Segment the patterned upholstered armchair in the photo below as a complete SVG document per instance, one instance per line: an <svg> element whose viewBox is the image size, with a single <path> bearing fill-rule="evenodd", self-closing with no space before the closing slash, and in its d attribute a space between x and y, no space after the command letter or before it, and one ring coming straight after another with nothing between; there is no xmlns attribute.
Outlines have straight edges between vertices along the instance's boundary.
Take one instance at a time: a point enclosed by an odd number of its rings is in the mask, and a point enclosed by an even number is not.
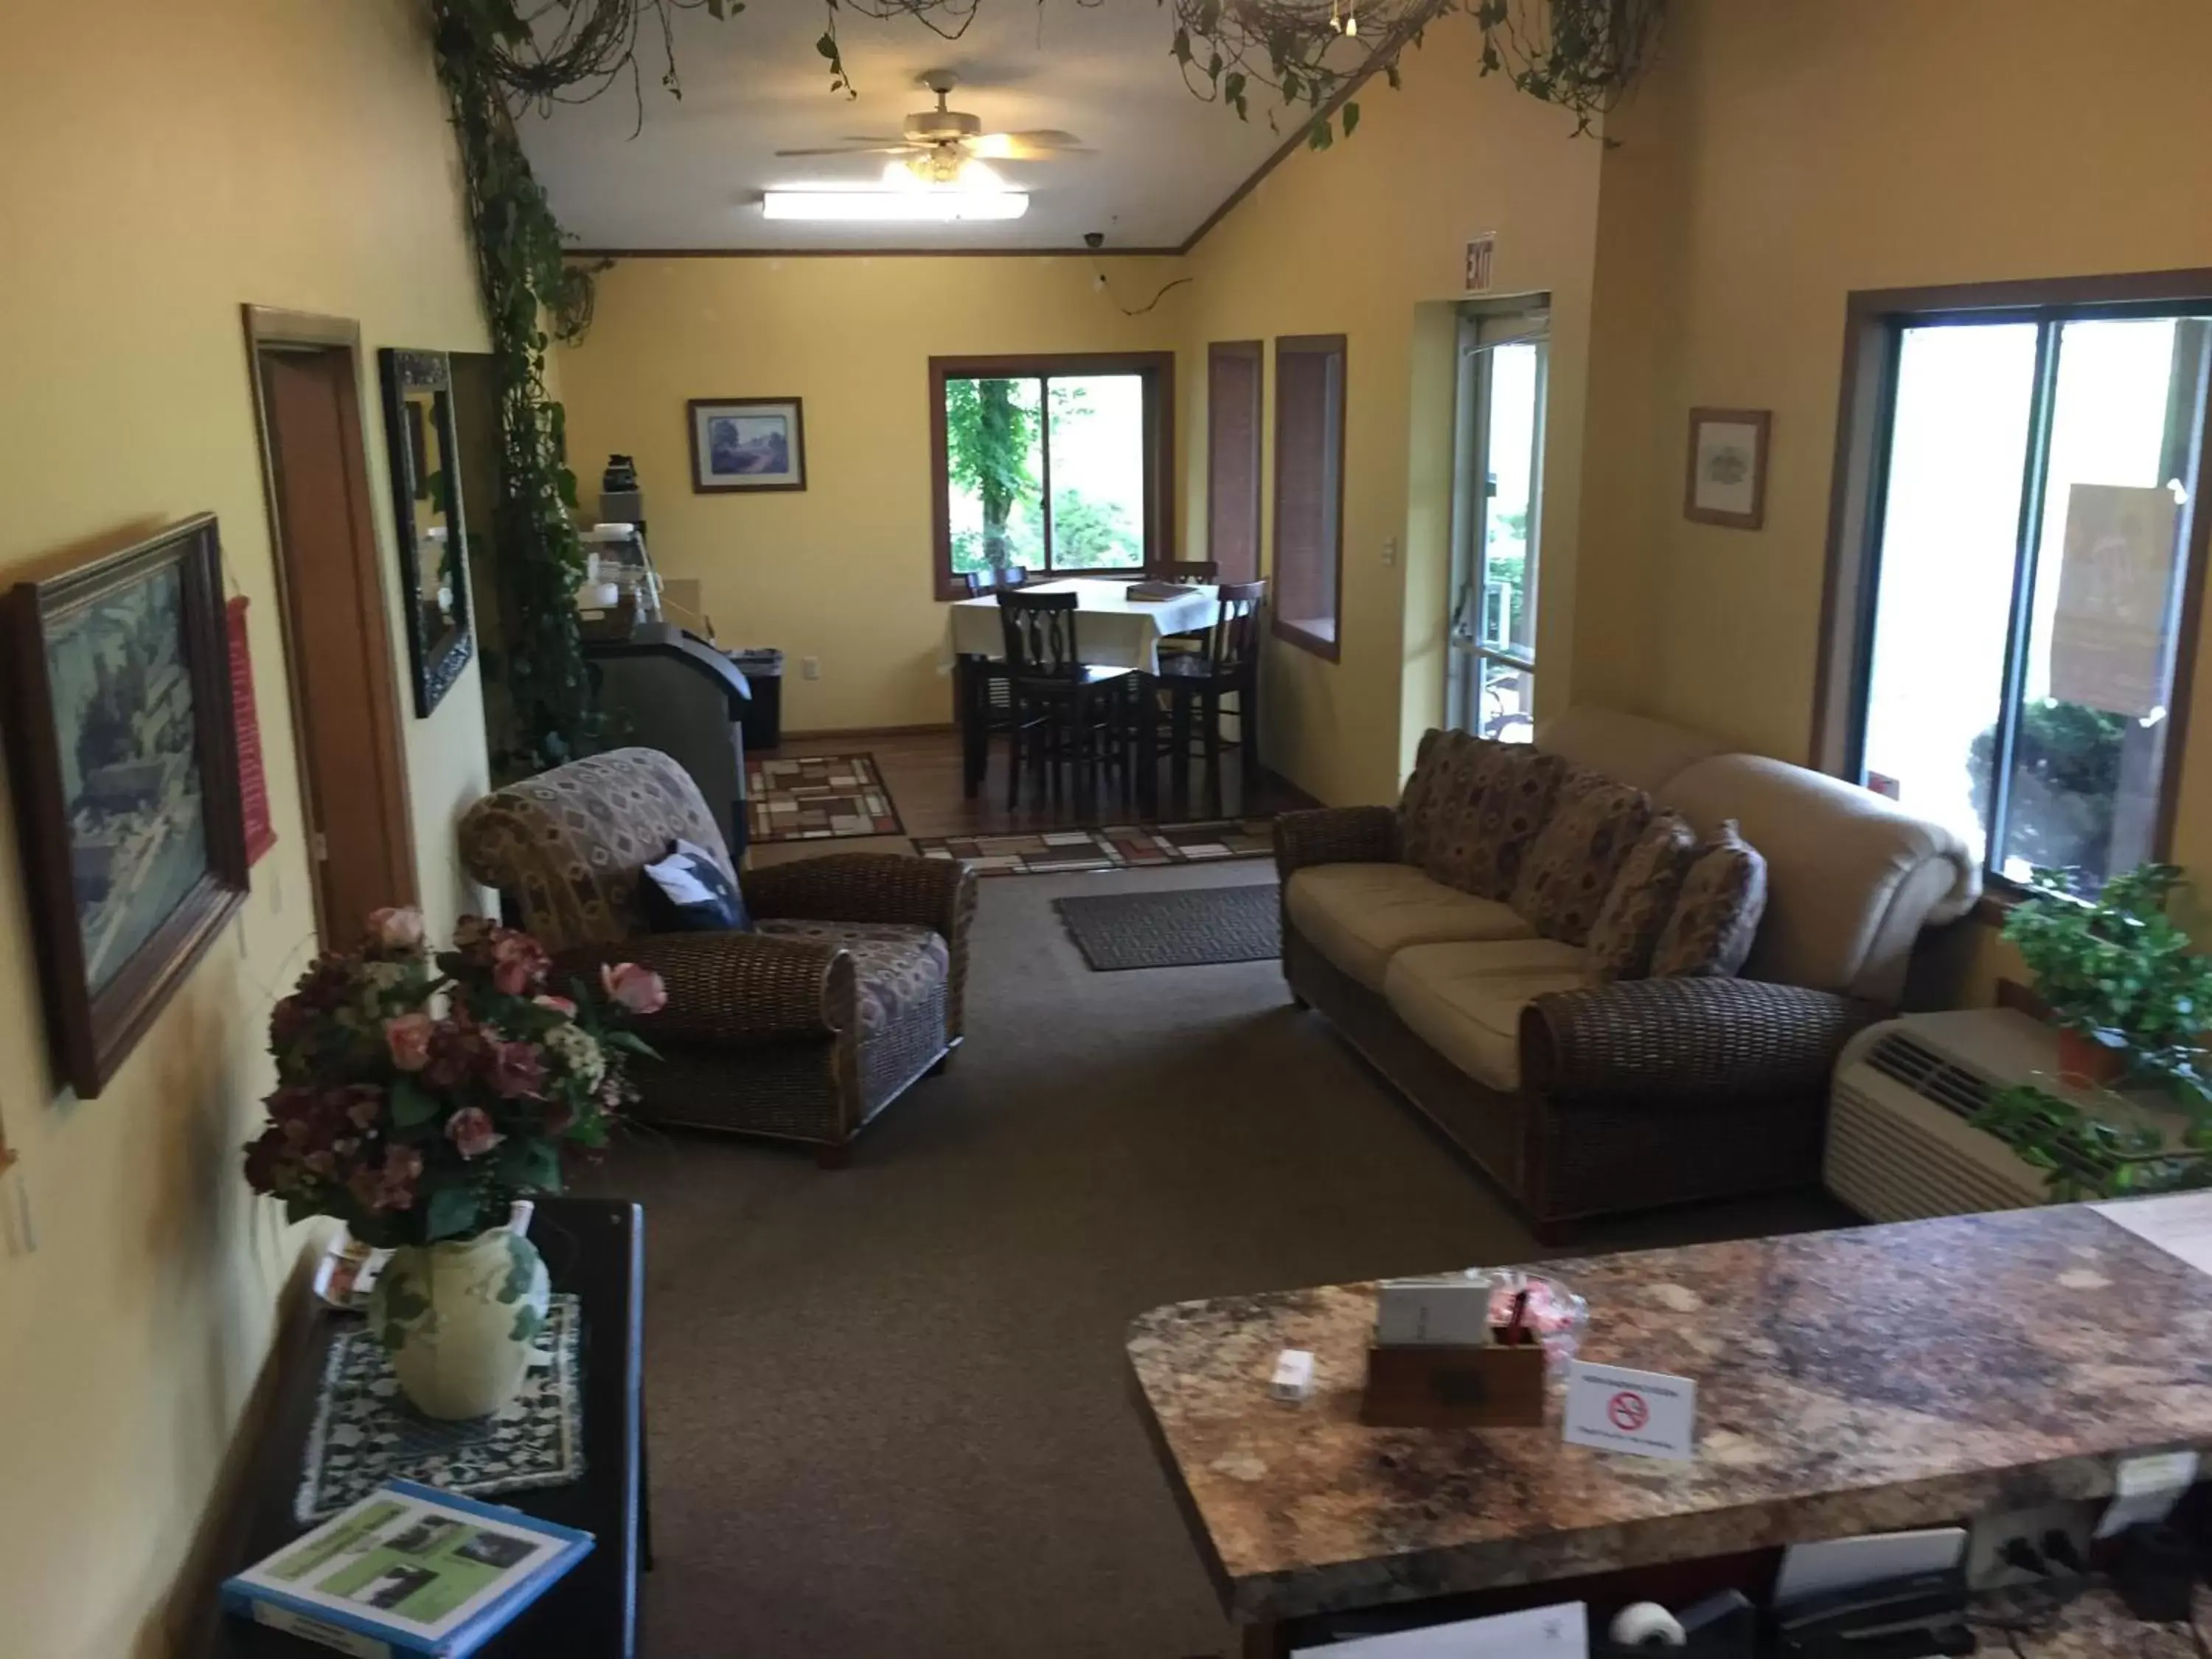
<svg viewBox="0 0 2212 1659"><path fill-rule="evenodd" d="M974 878L958 865L897 855L837 854L747 871L741 887L757 922L753 932L649 934L637 896L641 870L679 836L711 851L728 867L726 848L697 786L672 758L653 750L629 747L568 764L491 793L470 808L459 828L462 857L471 877L504 894L510 921L538 935L562 966L589 972L604 961L637 960L663 975L669 1006L639 1026L665 1060L636 1067L641 1118L808 1142L825 1165L842 1164L858 1131L921 1077L941 1068L960 1041Z"/></svg>

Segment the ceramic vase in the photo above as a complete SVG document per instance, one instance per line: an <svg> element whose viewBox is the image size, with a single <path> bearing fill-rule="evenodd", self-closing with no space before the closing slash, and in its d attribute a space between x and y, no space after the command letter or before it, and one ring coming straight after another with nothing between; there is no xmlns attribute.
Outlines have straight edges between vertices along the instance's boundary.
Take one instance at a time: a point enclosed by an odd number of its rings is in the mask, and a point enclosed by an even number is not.
<svg viewBox="0 0 2212 1659"><path fill-rule="evenodd" d="M550 1284L541 1257L528 1238L502 1225L469 1238L396 1249L370 1293L369 1323L386 1349L403 1393L422 1413L434 1419L457 1419L483 1416L506 1405L516 1395L546 1319Z"/></svg>

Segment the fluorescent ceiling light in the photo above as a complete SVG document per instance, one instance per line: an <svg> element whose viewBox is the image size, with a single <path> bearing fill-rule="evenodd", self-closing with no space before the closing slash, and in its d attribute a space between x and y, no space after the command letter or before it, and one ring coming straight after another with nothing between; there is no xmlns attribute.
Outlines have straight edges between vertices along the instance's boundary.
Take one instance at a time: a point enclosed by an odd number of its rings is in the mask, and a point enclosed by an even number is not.
<svg viewBox="0 0 2212 1659"><path fill-rule="evenodd" d="M1020 191L900 190L772 190L764 193L763 216L771 220L908 222L1001 221L1019 218L1026 213L1030 197Z"/></svg>

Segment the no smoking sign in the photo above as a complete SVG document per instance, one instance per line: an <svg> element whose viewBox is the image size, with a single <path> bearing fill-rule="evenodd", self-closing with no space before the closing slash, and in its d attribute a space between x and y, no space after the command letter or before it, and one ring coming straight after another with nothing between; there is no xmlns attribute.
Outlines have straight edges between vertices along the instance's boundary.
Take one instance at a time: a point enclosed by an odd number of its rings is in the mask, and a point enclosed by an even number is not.
<svg viewBox="0 0 2212 1659"><path fill-rule="evenodd" d="M1562 1431L1566 1442L1601 1450L1686 1461L1694 1455L1696 1382L1691 1378L1575 1362L1570 1369Z"/></svg>

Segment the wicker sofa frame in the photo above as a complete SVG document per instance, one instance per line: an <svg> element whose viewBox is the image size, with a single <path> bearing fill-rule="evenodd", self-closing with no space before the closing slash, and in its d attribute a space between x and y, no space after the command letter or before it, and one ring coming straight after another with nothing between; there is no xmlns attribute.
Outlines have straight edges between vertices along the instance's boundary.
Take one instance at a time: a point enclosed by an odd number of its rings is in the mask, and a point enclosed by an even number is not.
<svg viewBox="0 0 2212 1659"><path fill-rule="evenodd" d="M1579 1222L1608 1213L1808 1185L1818 1179L1829 1073L1844 1041L1884 1012L1875 1005L1827 992L1741 979L1649 979L1537 996L1522 1015L1522 1088L1506 1094L1470 1078L1408 1030L1382 997L1335 966L1291 921L1285 909L1283 971L1297 1001L1325 1014L1365 1059L1515 1202L1541 1240L1564 1240ZM1275 853L1285 892L1298 869L1327 864L1398 861L1399 817L1392 807L1356 807L1291 812L1275 820Z"/></svg>

